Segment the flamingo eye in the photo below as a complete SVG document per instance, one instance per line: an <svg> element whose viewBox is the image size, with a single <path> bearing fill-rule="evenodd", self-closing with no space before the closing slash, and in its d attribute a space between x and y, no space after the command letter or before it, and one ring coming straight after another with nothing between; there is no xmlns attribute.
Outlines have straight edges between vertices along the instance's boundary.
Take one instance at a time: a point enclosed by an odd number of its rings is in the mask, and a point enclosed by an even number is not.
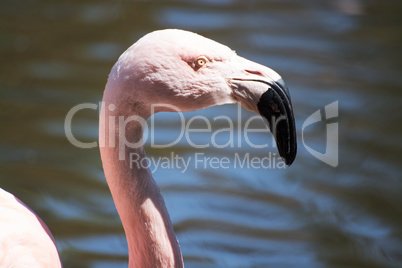
<svg viewBox="0 0 402 268"><path fill-rule="evenodd" d="M208 59L204 56L202 56L198 58L195 62L195 66L198 68L200 68L205 65L208 61Z"/></svg>

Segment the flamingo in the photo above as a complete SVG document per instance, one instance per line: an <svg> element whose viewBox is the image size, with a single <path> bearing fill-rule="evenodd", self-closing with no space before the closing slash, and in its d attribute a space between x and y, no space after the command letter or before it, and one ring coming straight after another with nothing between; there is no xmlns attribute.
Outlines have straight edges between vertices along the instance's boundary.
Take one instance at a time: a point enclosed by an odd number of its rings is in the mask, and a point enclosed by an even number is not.
<svg viewBox="0 0 402 268"><path fill-rule="evenodd" d="M146 157L142 141L143 129L145 120L155 113L165 111L192 111L228 103L239 103L248 110L258 113L264 118L275 139L279 153L285 163L289 165L294 161L297 149L294 116L289 92L282 78L272 69L240 57L232 50L226 46L192 32L175 29L167 29L152 32L141 38L122 54L111 70L104 92L99 125L99 146L105 176L126 235L129 255L129 267L183 267L183 259L164 200L157 185L148 168L130 164L130 156L134 154L141 159ZM23 203L7 192L0 191L1 238L0 265L19 267L27 262L29 267L60 267L61 265L53 237L43 222Z"/></svg>

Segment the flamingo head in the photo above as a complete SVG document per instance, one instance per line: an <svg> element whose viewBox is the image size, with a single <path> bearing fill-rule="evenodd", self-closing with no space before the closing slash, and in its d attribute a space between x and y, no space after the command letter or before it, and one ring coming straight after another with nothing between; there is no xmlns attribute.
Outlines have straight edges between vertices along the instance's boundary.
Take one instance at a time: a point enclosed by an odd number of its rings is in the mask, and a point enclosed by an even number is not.
<svg viewBox="0 0 402 268"><path fill-rule="evenodd" d="M133 104L143 111L150 111L147 116L160 111L192 111L222 104L239 102L245 108L260 114L265 120L275 138L280 155L286 164L290 165L295 159L297 147L295 124L290 95L287 87L281 76L271 69L241 57L228 47L212 40L191 32L180 30L168 29L149 33L139 40L123 53L113 68L109 78L106 90L122 90L111 95L119 94L123 96L125 102Z"/></svg>

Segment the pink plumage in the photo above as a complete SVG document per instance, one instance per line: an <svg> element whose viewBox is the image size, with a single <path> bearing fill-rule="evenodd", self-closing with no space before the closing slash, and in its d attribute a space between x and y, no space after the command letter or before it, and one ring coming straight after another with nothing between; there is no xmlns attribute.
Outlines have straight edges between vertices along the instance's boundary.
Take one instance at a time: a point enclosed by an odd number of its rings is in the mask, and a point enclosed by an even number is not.
<svg viewBox="0 0 402 268"><path fill-rule="evenodd" d="M131 165L130 158L134 153L138 160L146 157L142 143L143 127L142 123L155 112L164 111L193 111L221 104L238 102L249 110L259 113L264 117L281 118L282 122L279 128L273 132L281 155L287 164L292 163L296 154L296 139L292 109L289 93L281 77L271 69L243 58L226 46L191 32L170 29L153 32L143 37L122 54L112 69L105 88L100 116L99 131L99 144L105 176L127 237L129 256L129 267L183 267L182 255L162 195L148 168ZM52 236L41 220L21 202L3 190L1 196L1 246L0 265L17 266L21 263L33 267L60 267L60 262Z"/></svg>

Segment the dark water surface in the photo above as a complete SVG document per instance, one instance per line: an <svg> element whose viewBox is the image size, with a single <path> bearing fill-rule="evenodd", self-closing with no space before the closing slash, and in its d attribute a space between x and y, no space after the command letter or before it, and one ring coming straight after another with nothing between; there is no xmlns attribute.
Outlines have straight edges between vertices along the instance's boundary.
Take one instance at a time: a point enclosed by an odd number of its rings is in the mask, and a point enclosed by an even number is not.
<svg viewBox="0 0 402 268"><path fill-rule="evenodd" d="M98 148L80 149L70 144L64 133L64 119L70 108L81 103L99 103L108 74L119 55L136 40L148 32L163 28L181 28L194 31L228 45L240 55L271 67L283 76L291 91L298 132L299 149L297 159L291 167L282 170L279 160L267 168L233 166L236 155L263 158L276 152L276 148L255 149L247 143L245 137L235 132L235 147L195 149L184 138L172 148L157 149L148 144L146 149L149 157L169 157L172 153L191 160L189 168L157 168L153 175L160 185L181 246L186 267L402 267L402 104L402 1L350 0L322 1L271 1L209 0L187 1L39 1L3 0L0 5L0 187L15 194L32 208L48 225L55 237L65 267L127 267L127 249L123 230L104 178ZM313 157L302 143L302 125L308 117L320 108L324 118L324 107L338 100L339 116L307 126L303 131L305 144L314 150L325 153L326 123L339 124L339 165L335 168ZM88 109L77 113L73 121L73 134L82 141L97 140L98 111ZM170 113L155 115L155 138L158 143L173 141L180 133L180 116ZM185 114L187 120L198 114L208 118L223 115L236 119L235 127L242 130L252 114L234 104ZM198 152L207 157L228 158L232 164L229 168L197 167L195 157ZM251 133L249 139L256 144L263 144L272 139L267 133ZM211 142L211 133L191 133L191 139L201 144ZM230 138L229 133L222 133L215 137L222 145ZM228 126L217 120L212 122L213 131ZM193 127L205 128L205 123L197 119ZM252 125L262 128L262 120L254 120Z"/></svg>

